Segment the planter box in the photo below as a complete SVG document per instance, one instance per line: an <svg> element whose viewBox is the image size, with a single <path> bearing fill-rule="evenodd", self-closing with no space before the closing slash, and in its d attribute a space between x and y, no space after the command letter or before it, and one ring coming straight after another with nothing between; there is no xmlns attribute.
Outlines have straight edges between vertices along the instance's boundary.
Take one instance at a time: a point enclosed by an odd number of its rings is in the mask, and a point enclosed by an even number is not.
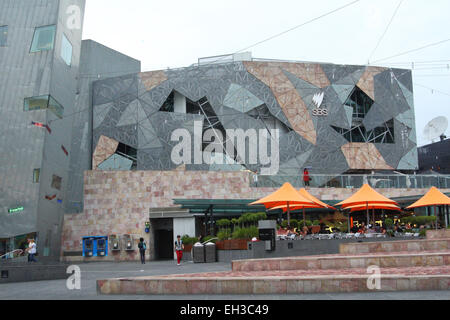
<svg viewBox="0 0 450 320"><path fill-rule="evenodd" d="M244 239L235 239L231 240L226 240L218 241L216 242L216 246L217 250L248 250L247 243L251 241L250 240Z"/></svg>
<svg viewBox="0 0 450 320"><path fill-rule="evenodd" d="M184 245L184 249L183 252L191 252L193 245L191 244L186 244L188 245Z"/></svg>

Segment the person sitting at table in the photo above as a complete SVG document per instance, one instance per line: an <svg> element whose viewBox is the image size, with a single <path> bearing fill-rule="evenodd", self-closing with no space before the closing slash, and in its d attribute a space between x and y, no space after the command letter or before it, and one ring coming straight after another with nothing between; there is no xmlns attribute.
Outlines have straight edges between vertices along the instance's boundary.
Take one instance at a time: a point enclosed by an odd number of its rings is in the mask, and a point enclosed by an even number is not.
<svg viewBox="0 0 450 320"><path fill-rule="evenodd" d="M403 231L400 225L397 223L394 227L394 231L400 233L404 232Z"/></svg>
<svg viewBox="0 0 450 320"><path fill-rule="evenodd" d="M366 234L366 228L364 222L363 222L360 227L358 231L358 233L364 234L365 232Z"/></svg>
<svg viewBox="0 0 450 320"><path fill-rule="evenodd" d="M309 231L307 226L305 226L302 228L302 232L301 230L300 234L302 237L306 237L307 233L308 235L308 231Z"/></svg>

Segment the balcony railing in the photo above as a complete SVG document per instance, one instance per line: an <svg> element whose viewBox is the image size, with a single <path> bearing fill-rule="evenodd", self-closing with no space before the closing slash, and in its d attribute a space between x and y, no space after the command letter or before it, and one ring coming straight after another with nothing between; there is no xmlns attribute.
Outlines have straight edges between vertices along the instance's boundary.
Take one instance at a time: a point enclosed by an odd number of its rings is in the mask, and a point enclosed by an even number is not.
<svg viewBox="0 0 450 320"><path fill-rule="evenodd" d="M450 189L450 175L368 175L359 174L337 175L310 174L311 181L309 183L309 187L314 188L360 188L366 183L375 188L391 188L414 189L427 189L433 186L442 189ZM251 187L268 187L277 188L282 186L286 182L290 182L295 188L300 188L305 186L302 173L298 176L288 175L264 176L255 174L251 174Z"/></svg>

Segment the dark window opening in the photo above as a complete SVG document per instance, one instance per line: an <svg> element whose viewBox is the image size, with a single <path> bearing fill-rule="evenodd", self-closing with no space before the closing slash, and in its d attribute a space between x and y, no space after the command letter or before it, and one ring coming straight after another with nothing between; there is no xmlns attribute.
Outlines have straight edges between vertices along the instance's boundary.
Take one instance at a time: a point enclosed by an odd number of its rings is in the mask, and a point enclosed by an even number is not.
<svg viewBox="0 0 450 320"><path fill-rule="evenodd" d="M203 122L202 137L204 137L206 131L210 129L219 131L222 135L221 137L224 152L226 149L226 131L214 110L206 97L204 97L197 101L193 101L187 98L186 99L186 114L202 115L205 118ZM174 91L173 90L161 107L159 111L166 112L174 112ZM206 147L210 145L211 142L203 141L202 146L202 152L205 151ZM229 156L236 161L237 157L237 152L238 151L234 150L234 154ZM215 142L218 142L219 138L215 136L211 139Z"/></svg>
<svg viewBox="0 0 450 320"><path fill-rule="evenodd" d="M368 96L359 88L355 87L352 92L350 96L345 103L345 105L353 108L353 118L360 119L364 119L367 114L374 103L374 101Z"/></svg>
<svg viewBox="0 0 450 320"><path fill-rule="evenodd" d="M367 131L363 125L359 125L352 128L350 130L333 126L332 127L335 131L342 135L348 142L355 143L380 143L393 144L395 143L394 134L394 123L393 118L382 126L374 128L373 130Z"/></svg>
<svg viewBox="0 0 450 320"><path fill-rule="evenodd" d="M117 154L126 158L132 161L133 162L131 168L131 170L136 170L137 168L137 149L122 143L119 143L116 153Z"/></svg>
<svg viewBox="0 0 450 320"><path fill-rule="evenodd" d="M274 128L281 129L284 133L288 133L294 130L292 130L292 129L276 118L271 114L269 110L265 104L262 105L247 112L246 114L256 120L261 120L264 124L264 125L270 133L269 129L276 129Z"/></svg>
<svg viewBox="0 0 450 320"><path fill-rule="evenodd" d="M174 112L174 93L173 90L161 107L159 111L166 112Z"/></svg>

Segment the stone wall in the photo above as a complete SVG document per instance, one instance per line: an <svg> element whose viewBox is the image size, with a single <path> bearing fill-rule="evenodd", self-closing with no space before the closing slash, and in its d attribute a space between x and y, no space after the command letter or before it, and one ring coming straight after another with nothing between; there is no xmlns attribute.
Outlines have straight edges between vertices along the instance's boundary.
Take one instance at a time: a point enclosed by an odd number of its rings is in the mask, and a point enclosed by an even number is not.
<svg viewBox="0 0 450 320"><path fill-rule="evenodd" d="M67 214L64 218L61 255L65 252L82 251L81 240L83 236L132 234L136 242L141 237L148 239L145 229L145 222L149 220L149 208L172 207L174 199L258 199L276 190L271 188L250 188L250 174L246 172L175 171L86 171L84 179L84 211L80 214ZM313 195L324 200L342 200L352 195L357 189L322 188L310 190ZM416 189L378 189L384 196L393 197L422 195L428 190ZM139 260L139 255L137 251L129 252L123 250L114 254L110 251L108 257L98 259L107 260ZM79 257L63 257L64 260L79 260L83 258Z"/></svg>
<svg viewBox="0 0 450 320"><path fill-rule="evenodd" d="M450 229L441 229L437 230L427 230L426 235L427 239L450 239Z"/></svg>

